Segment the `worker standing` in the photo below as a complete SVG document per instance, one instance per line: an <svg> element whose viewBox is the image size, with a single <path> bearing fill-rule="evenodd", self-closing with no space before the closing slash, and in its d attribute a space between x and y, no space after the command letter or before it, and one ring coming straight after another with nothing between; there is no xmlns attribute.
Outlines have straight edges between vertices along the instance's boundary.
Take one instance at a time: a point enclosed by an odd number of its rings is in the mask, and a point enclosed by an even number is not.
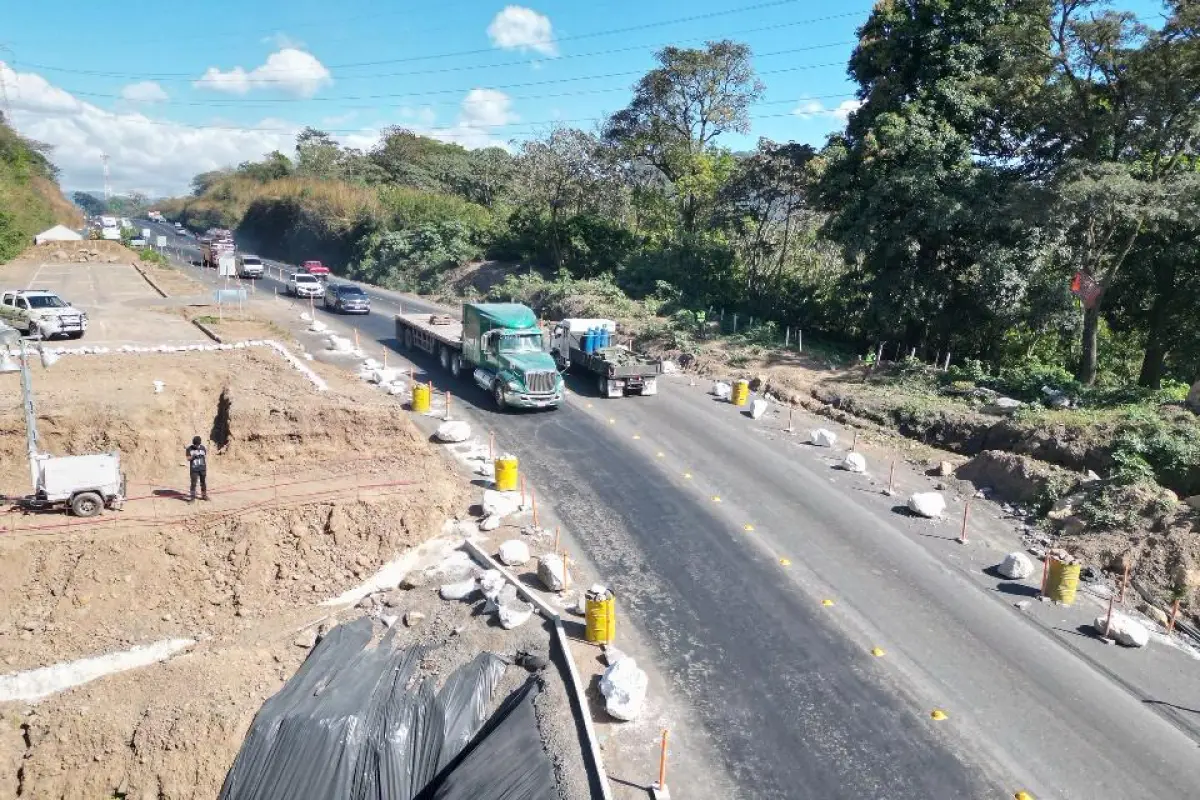
<svg viewBox="0 0 1200 800"><path fill-rule="evenodd" d="M190 479L190 497L189 502L195 502L197 483L199 483L202 493L202 499L206 501L209 499L207 491L206 473L207 463L207 449L203 444L200 436L194 436L190 446L184 450L189 463Z"/></svg>

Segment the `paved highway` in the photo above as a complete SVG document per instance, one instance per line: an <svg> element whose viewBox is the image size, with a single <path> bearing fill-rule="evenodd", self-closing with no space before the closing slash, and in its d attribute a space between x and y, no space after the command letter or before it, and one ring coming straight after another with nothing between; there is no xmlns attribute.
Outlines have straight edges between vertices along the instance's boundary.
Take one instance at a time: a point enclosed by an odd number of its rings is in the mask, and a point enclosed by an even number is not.
<svg viewBox="0 0 1200 800"><path fill-rule="evenodd" d="M433 363L417 358L439 384L467 403L481 425L495 429L500 446L521 456L522 469L545 493L586 554L617 590L625 614L647 638L676 693L692 704L746 798L1000 798L1023 788L1037 798L1180 798L1200 796L1200 765L1194 740L1013 609L1011 601L985 592L946 556L942 534L894 512L893 502L860 480L834 470L820 452L772 432L680 381L666 382L659 397L609 401L589 397L590 387L578 384L566 408L544 413L496 413L485 393L437 372ZM391 316L399 299L408 308L432 308L374 289L376 314L340 319L380 346L395 346ZM933 708L946 709L949 720L931 720Z"/></svg>

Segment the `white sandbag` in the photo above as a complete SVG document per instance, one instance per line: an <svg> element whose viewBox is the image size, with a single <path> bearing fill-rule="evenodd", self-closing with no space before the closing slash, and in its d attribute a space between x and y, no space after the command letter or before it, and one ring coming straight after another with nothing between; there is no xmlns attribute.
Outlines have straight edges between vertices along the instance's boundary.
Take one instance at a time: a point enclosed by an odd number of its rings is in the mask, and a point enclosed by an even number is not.
<svg viewBox="0 0 1200 800"><path fill-rule="evenodd" d="M648 685L648 675L637 666L633 658L626 655L607 667L601 678L599 688L606 701L605 707L609 715L619 720L628 721L634 720L641 714Z"/></svg>
<svg viewBox="0 0 1200 800"><path fill-rule="evenodd" d="M516 513L521 510L521 501L520 494L516 492L502 492L494 490L485 490L483 495L482 508L485 515L492 516L502 519Z"/></svg>
<svg viewBox="0 0 1200 800"><path fill-rule="evenodd" d="M452 420L441 423L436 430L435 435L438 440L445 443L459 443L467 441L471 435L471 429L468 423L464 421Z"/></svg>
<svg viewBox="0 0 1200 800"><path fill-rule="evenodd" d="M1139 622L1128 616L1118 612L1113 612L1110 625L1108 623L1107 614L1102 614L1093 621L1093 627L1102 637L1105 633L1107 624L1109 636L1119 644L1128 647L1143 647L1148 644L1150 637L1149 630Z"/></svg>
<svg viewBox="0 0 1200 800"><path fill-rule="evenodd" d="M499 528L501 523L500 518L494 515L490 515L483 518L478 525L480 531L485 532L493 531Z"/></svg>
<svg viewBox="0 0 1200 800"><path fill-rule="evenodd" d="M373 370L378 368L382 365L375 359L373 358L368 358L364 360L364 361L362 366L364 370Z"/></svg>
<svg viewBox="0 0 1200 800"><path fill-rule="evenodd" d="M299 316L299 320L307 322L313 320L313 317L307 312L302 312Z"/></svg>
<svg viewBox="0 0 1200 800"><path fill-rule="evenodd" d="M473 578L454 583L442 585L439 591L440 596L445 600L463 600L468 598L474 594L478 588L476 580Z"/></svg>
<svg viewBox="0 0 1200 800"><path fill-rule="evenodd" d="M908 503L909 510L920 516L928 518L938 518L943 517L946 509L946 502L943 496L937 492L928 492L926 493L916 493L910 496Z"/></svg>
<svg viewBox="0 0 1200 800"><path fill-rule="evenodd" d="M538 557L538 579L549 591L561 591L565 588L566 572L565 558L559 554L548 553Z"/></svg>
<svg viewBox="0 0 1200 800"><path fill-rule="evenodd" d="M858 474L865 474L867 467L866 459L862 454L855 452L849 452L846 456L841 465L844 470Z"/></svg>
<svg viewBox="0 0 1200 800"><path fill-rule="evenodd" d="M514 586L508 584L502 592L498 601L498 620L502 628L506 630L511 630L525 623L532 617L534 609L532 605L520 599Z"/></svg>
<svg viewBox="0 0 1200 800"><path fill-rule="evenodd" d="M998 568L999 573L1008 579L1020 580L1028 577L1033 574L1034 568L1032 560L1025 554L1021 552L1012 552L1005 556Z"/></svg>
<svg viewBox="0 0 1200 800"><path fill-rule="evenodd" d="M319 333L325 332L329 328L326 324L318 320L314 320L310 325L308 329L310 332Z"/></svg>
<svg viewBox="0 0 1200 800"><path fill-rule="evenodd" d="M389 384L385 387L385 391L392 396L397 396L405 394L408 386L402 382L397 381Z"/></svg>
<svg viewBox="0 0 1200 800"><path fill-rule="evenodd" d="M719 399L728 400L732 397L732 388L730 384L722 381L715 381L709 393L715 396Z"/></svg>
<svg viewBox="0 0 1200 800"><path fill-rule="evenodd" d="M518 566L526 564L532 557L527 544L523 541L516 539L506 541L500 545L498 553L500 561L507 566Z"/></svg>
<svg viewBox="0 0 1200 800"><path fill-rule="evenodd" d="M165 383L160 380L153 381L154 393L162 393Z"/></svg>
<svg viewBox="0 0 1200 800"><path fill-rule="evenodd" d="M835 447L837 440L837 434L824 428L820 428L810 431L810 442L814 445L824 447Z"/></svg>
<svg viewBox="0 0 1200 800"><path fill-rule="evenodd" d="M757 420L764 416L768 409L769 405L766 400L756 399L751 403L750 414L751 418Z"/></svg>

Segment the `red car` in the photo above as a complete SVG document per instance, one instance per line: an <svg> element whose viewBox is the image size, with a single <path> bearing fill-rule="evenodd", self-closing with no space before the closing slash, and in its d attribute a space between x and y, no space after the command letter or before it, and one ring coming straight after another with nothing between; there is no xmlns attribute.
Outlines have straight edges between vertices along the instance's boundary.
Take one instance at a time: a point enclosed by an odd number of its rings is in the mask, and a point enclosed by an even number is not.
<svg viewBox="0 0 1200 800"><path fill-rule="evenodd" d="M325 266L318 260L309 260L302 263L302 270L309 274L317 277L322 280L327 280L330 274L329 268Z"/></svg>

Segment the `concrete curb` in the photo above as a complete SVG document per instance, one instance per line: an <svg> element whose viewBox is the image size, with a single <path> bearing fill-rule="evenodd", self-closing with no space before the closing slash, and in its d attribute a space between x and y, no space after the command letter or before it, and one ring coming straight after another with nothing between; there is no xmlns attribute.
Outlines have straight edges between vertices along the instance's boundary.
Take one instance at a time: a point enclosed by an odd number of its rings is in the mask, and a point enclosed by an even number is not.
<svg viewBox="0 0 1200 800"><path fill-rule="evenodd" d="M168 298L170 295L159 286L156 283L141 267L137 262L131 262L131 264L139 273L148 284L163 298Z"/></svg>
<svg viewBox="0 0 1200 800"><path fill-rule="evenodd" d="M482 565L500 572L506 580L517 589L519 595L531 602L554 627L556 640L566 665L569 678L568 687L574 695L573 699L587 739L588 759L594 772L593 778L599 788L602 800L612 800L612 793L607 774L604 768L599 744L591 717L580 675L569 648L569 641L562 626L561 615L538 596L532 592L511 573L473 542L465 538L462 545L472 557Z"/></svg>
<svg viewBox="0 0 1200 800"><path fill-rule="evenodd" d="M205 324L193 318L192 323L208 337L219 344L224 344L223 340L212 330Z"/></svg>

